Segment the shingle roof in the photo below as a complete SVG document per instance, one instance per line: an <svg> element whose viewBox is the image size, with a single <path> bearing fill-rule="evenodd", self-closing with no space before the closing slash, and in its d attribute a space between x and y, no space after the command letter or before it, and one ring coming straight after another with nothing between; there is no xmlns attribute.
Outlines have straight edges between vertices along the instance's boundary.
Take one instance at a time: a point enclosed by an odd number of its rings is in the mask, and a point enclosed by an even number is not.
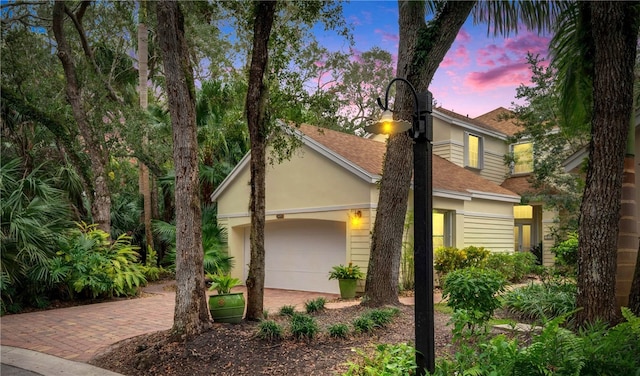
<svg viewBox="0 0 640 376"><path fill-rule="evenodd" d="M386 148L386 144L381 142L363 138L353 135L309 125L300 125L299 129L303 134L371 173L381 175ZM433 188L443 190L468 194L472 191L477 191L494 194L513 196L517 196L515 193L492 182L439 156L433 154Z"/></svg>
<svg viewBox="0 0 640 376"><path fill-rule="evenodd" d="M307 136L342 156L344 158L356 164L371 174L377 175L381 174L386 147L385 143L363 138L355 135L331 130L309 125L303 124L299 126L299 130Z"/></svg>
<svg viewBox="0 0 640 376"><path fill-rule="evenodd" d="M485 123L492 127L509 136L512 136L518 132L522 130L515 122L513 118L507 118L508 116L513 115L513 112L503 107L499 107L489 112L479 116L473 119Z"/></svg>
<svg viewBox="0 0 640 376"><path fill-rule="evenodd" d="M531 194L536 192L529 180L530 176L528 175L524 175L522 176L516 176L508 178L501 184L502 187L514 192L518 193L520 195Z"/></svg>

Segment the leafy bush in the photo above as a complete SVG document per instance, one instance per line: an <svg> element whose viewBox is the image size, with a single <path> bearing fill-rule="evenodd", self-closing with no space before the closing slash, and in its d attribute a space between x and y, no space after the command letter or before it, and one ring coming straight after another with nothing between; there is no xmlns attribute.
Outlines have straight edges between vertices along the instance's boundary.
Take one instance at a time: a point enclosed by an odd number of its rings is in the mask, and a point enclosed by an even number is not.
<svg viewBox="0 0 640 376"><path fill-rule="evenodd" d="M370 358L363 350L356 350L358 355L363 358L358 362L348 362L349 370L342 376L370 376L374 375L395 376L399 376L412 375L416 374L415 353L415 348L408 344L380 344L376 346L374 353Z"/></svg>
<svg viewBox="0 0 640 376"><path fill-rule="evenodd" d="M279 311L279 314L283 316L293 316L295 313L295 307L292 305L285 305L281 307Z"/></svg>
<svg viewBox="0 0 640 376"><path fill-rule="evenodd" d="M281 340L283 336L283 328L279 324L272 320L261 321L258 328L257 336L262 339L270 341Z"/></svg>
<svg viewBox="0 0 640 376"><path fill-rule="evenodd" d="M470 316L473 320L469 323L471 327L476 324L482 324L490 319L495 309L500 307L501 303L496 295L504 291L506 281L502 275L497 271L486 269L481 269L472 267L454 271L448 274L444 280L443 289L443 298L448 299L447 305L456 310L464 309L473 312Z"/></svg>
<svg viewBox="0 0 640 376"><path fill-rule="evenodd" d="M310 316L303 314L296 313L292 316L290 324L290 330L293 336L297 339L313 339L318 332L319 328L316 319Z"/></svg>
<svg viewBox="0 0 640 376"><path fill-rule="evenodd" d="M347 325L342 323L338 323L328 327L328 332L331 337L338 338L347 338L348 336L349 329Z"/></svg>
<svg viewBox="0 0 640 376"><path fill-rule="evenodd" d="M576 295L577 289L575 283L554 279L541 284L532 284L514 289L504 295L504 306L508 311L522 319L531 320L548 320L571 312L576 309Z"/></svg>
<svg viewBox="0 0 640 376"><path fill-rule="evenodd" d="M536 257L533 253L529 252L503 253L498 252L494 253L493 252L487 257L486 268L499 271L508 281L516 283L520 282L529 274L533 272L536 267Z"/></svg>
<svg viewBox="0 0 640 376"><path fill-rule="evenodd" d="M50 263L49 270L52 279L57 283L65 287L70 295L74 293L95 298L99 296L128 295L135 295L139 286L144 285L146 281L141 266L136 263L138 256L137 247L131 245L129 236L123 235L119 237L112 244L109 239L109 234L97 228L96 224L88 225L80 222L77 228L61 239L60 244L61 249Z"/></svg>
<svg viewBox="0 0 640 376"><path fill-rule="evenodd" d="M375 326L375 324L373 320L368 316L367 315L363 315L355 318L352 323L354 327L354 330L358 333L368 333L374 330Z"/></svg>
<svg viewBox="0 0 640 376"><path fill-rule="evenodd" d="M440 247L435 251L434 264L434 268L442 276L455 270L471 267L475 267L479 268L484 266L489 255L490 251L482 247L469 246L461 250L454 247Z"/></svg>
<svg viewBox="0 0 640 376"><path fill-rule="evenodd" d="M601 375L637 375L640 370L640 359L637 355L640 351L640 319L632 314L627 308L622 308L623 314L627 321L609 329L603 324L596 324L575 333L560 327L568 315L559 316L547 323L541 332L533 337L529 345L519 343L518 338L508 339L503 335L497 336L490 339L483 338L474 345L462 344L452 359L439 358L434 375L440 376L459 375L514 375L523 376L564 375L590 376Z"/></svg>
<svg viewBox="0 0 640 376"><path fill-rule="evenodd" d="M568 269L569 272L572 272L577 267L578 247L578 234L574 232L569 234L567 239L555 245L551 248L551 252L555 255L555 260L556 266Z"/></svg>
<svg viewBox="0 0 640 376"><path fill-rule="evenodd" d="M322 311L325 308L326 300L324 297L318 297L318 298L311 300L305 302L305 308L306 312L310 314L313 313Z"/></svg>

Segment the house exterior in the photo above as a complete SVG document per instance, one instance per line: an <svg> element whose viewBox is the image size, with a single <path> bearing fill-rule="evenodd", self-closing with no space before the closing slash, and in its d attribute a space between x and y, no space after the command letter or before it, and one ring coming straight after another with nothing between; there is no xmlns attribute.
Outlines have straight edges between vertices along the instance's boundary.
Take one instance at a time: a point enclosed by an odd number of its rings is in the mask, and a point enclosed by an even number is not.
<svg viewBox="0 0 640 376"><path fill-rule="evenodd" d="M302 140L301 145L290 160L266 168L266 219L265 238L266 260L265 287L327 292L338 292L337 282L327 279L331 266L353 262L367 270L371 236L378 203L378 187L386 146L384 142L306 125L291 130ZM506 110L502 108L474 119L440 108L434 110L433 171L433 246L482 246L497 252L520 250L528 251L530 246L544 241L548 220L539 205L520 205L521 198L514 180L507 179L511 171L503 162L505 154L514 148L505 142L517 129L511 122L500 120L498 115ZM237 262L232 274L243 281L247 277L249 258L249 215L250 178L248 154L210 197L217 202L219 225L227 229L229 253ZM551 263L552 259L546 247L544 262ZM411 195L408 209L414 207Z"/></svg>

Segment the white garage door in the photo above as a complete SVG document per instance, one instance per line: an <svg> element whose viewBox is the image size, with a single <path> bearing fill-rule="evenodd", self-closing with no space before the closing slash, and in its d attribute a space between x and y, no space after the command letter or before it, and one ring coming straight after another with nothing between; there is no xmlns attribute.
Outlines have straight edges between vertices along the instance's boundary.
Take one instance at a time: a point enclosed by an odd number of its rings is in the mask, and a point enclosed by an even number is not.
<svg viewBox="0 0 640 376"><path fill-rule="evenodd" d="M285 220L267 223L265 230L265 243L266 263L265 287L306 291L338 293L338 283L334 280L328 281L328 274L332 267L339 264L345 264L346 256L346 222L323 221L317 220ZM250 258L250 229L246 228L245 233L244 250L246 263L245 268L245 281L248 273L248 265Z"/></svg>

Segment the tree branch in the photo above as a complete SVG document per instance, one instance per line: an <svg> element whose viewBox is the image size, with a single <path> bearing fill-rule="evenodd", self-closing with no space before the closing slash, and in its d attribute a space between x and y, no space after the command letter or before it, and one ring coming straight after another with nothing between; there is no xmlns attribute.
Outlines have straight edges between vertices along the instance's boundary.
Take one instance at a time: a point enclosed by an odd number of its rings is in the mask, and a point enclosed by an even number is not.
<svg viewBox="0 0 640 376"><path fill-rule="evenodd" d="M90 47L83 27L81 22L83 17L90 2L84 0L75 15L65 4L64 9L65 12L72 21L78 33L85 56L93 68L94 72L99 76L108 92L108 97L112 100L120 104L124 104L123 99L119 97L111 85L109 81L103 78L93 52Z"/></svg>

